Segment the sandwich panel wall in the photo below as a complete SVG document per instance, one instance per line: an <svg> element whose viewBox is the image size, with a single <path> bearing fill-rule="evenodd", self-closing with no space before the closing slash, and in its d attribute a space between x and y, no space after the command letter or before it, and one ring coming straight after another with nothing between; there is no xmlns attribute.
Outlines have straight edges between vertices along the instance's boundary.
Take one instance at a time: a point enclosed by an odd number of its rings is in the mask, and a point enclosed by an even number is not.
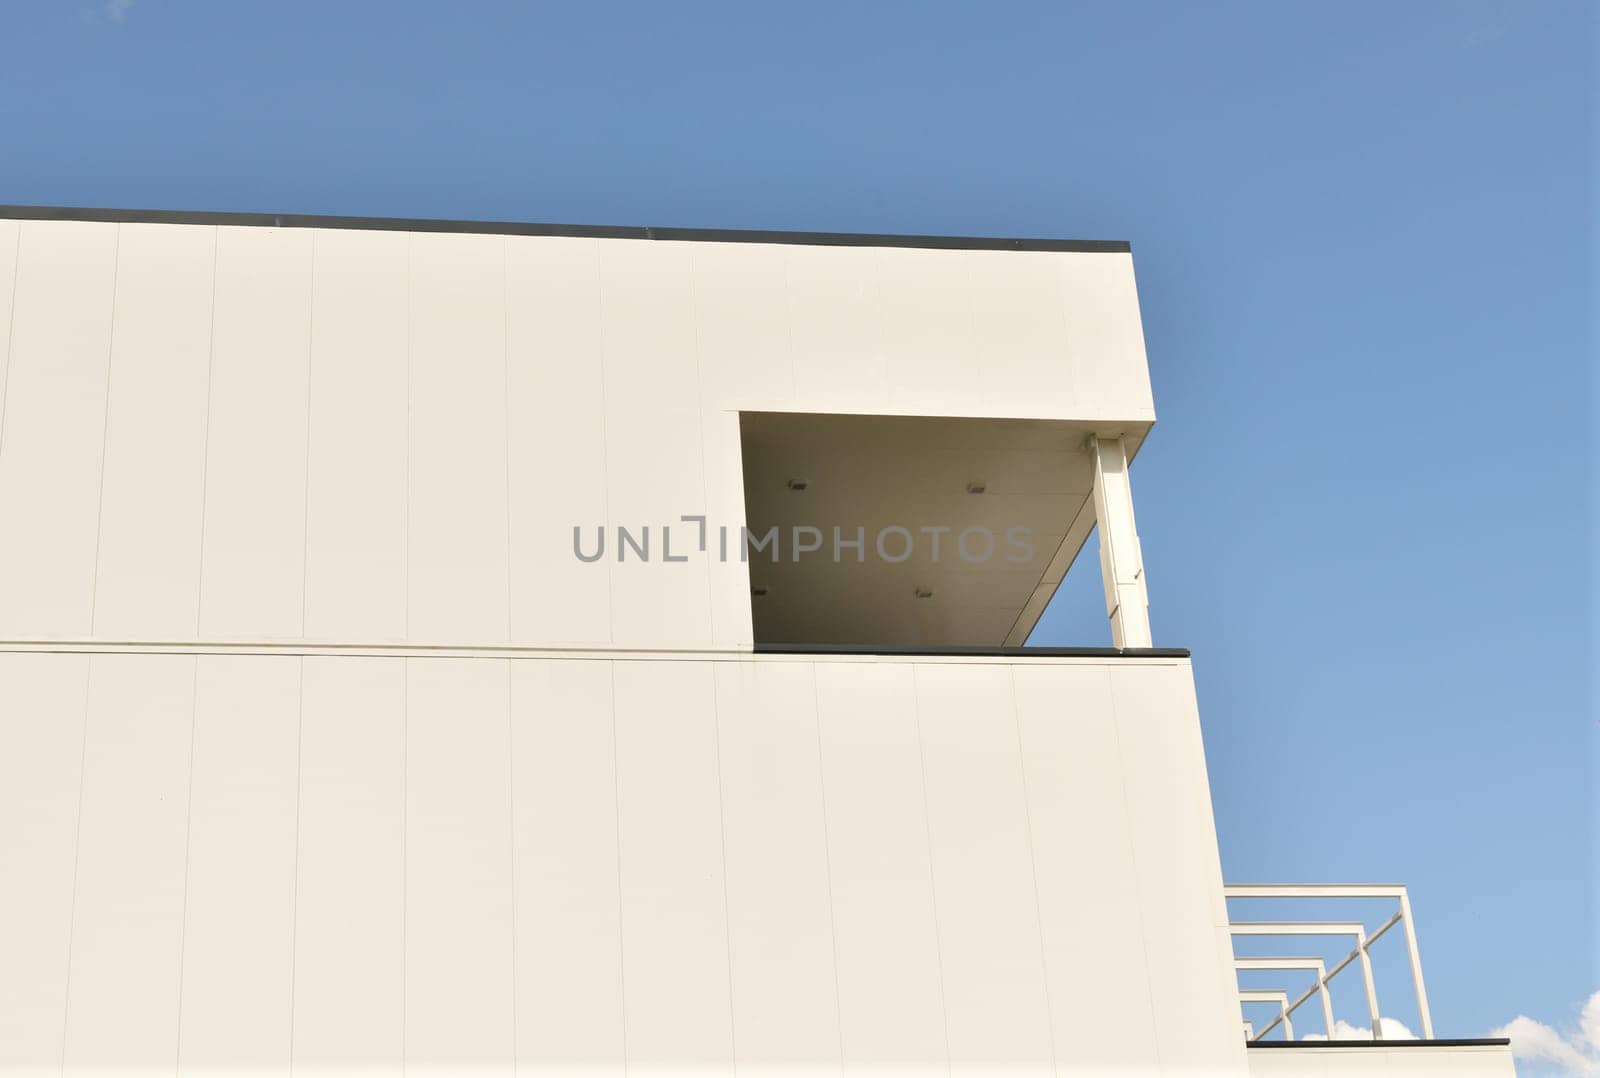
<svg viewBox="0 0 1600 1078"><path fill-rule="evenodd" d="M509 670L504 660L408 659L407 667L405 824L405 1069L449 1075L470 1067L481 1073L510 1073L514 1063L515 1020Z"/></svg>
<svg viewBox="0 0 1600 1078"><path fill-rule="evenodd" d="M1183 1060L1195 1065L1236 1066L1243 1062L1243 1043L1229 1022L1238 1023L1233 977L1220 943L1225 923L1217 924L1222 907L1220 868L1208 796L1203 804L1196 794L1205 763L1199 750L1198 717L1183 684L1193 677L1186 666L1111 667L1112 704L1117 718L1121 770L1126 784L1150 977L1150 995L1161 1062Z"/></svg>
<svg viewBox="0 0 1600 1078"><path fill-rule="evenodd" d="M313 233L307 230L225 227L218 229L204 500L204 530L200 627L204 637L220 639L298 639L303 633L306 473Z"/></svg>
<svg viewBox="0 0 1600 1078"><path fill-rule="evenodd" d="M121 225L105 426L105 461L100 500L93 630L101 639L191 639L198 629L201 541L206 455L206 432L211 365L212 287L218 231L160 224Z"/></svg>
<svg viewBox="0 0 1600 1078"><path fill-rule="evenodd" d="M1042 928L1043 957L1049 981L1052 1023L1059 1062L1088 1068L1121 1066L1155 1068L1158 1062L1137 872L1108 673L1104 666L1018 666L1011 669L1026 785Z"/></svg>
<svg viewBox="0 0 1600 1078"><path fill-rule="evenodd" d="M611 576L615 551L588 563L574 554L573 528L581 529L586 555L595 552L595 532L606 525L611 498L607 486L607 427L598 240L506 238L510 558L511 640L522 644L601 645L611 643Z"/></svg>
<svg viewBox="0 0 1600 1078"><path fill-rule="evenodd" d="M613 667L621 897L621 937L628 1060L699 1073L731 1072L734 1058L727 914L714 681L710 662L616 662Z"/></svg>
<svg viewBox="0 0 1600 1078"><path fill-rule="evenodd" d="M170 1075L176 1067L187 843L191 737L194 717L195 657L178 655L142 656L112 654L93 657L89 685L72 922L73 931L63 1052L65 1068Z"/></svg>
<svg viewBox="0 0 1600 1078"><path fill-rule="evenodd" d="M399 1071L403 1061L405 1002L406 704L404 659L306 657L304 661L300 731L293 949L292 1059L295 1073L334 1075L354 1070Z"/></svg>
<svg viewBox="0 0 1600 1078"><path fill-rule="evenodd" d="M615 744L612 703L612 664L604 661L513 662L511 689L512 828L514 841L516 1050L519 1074L622 1073L625 1062L625 1040Z"/></svg>
<svg viewBox="0 0 1600 1078"><path fill-rule="evenodd" d="M684 515L705 515L707 501L692 255L689 243L607 244L601 248L608 492L610 521L637 536L648 528L650 559L647 563L632 548L612 550L612 641L626 647L689 647L712 639L710 565L692 546L692 527L679 520Z"/></svg>
<svg viewBox="0 0 1600 1078"><path fill-rule="evenodd" d="M719 766L727 879L730 970L736 1052L741 1067L801 1067L805 1073L838 1072L842 1061L827 833L819 751L819 734L812 669L809 664L719 663L715 667Z"/></svg>
<svg viewBox="0 0 1600 1078"><path fill-rule="evenodd" d="M985 409L992 415L1027 415L1039 400L1070 401L1077 400L1076 357L1070 348L1060 298L1059 254L1029 252L972 251L964 255Z"/></svg>
<svg viewBox="0 0 1600 1078"><path fill-rule="evenodd" d="M29 223L22 225L11 311L4 415L0 419L0 633L12 639L82 637L91 631L106 401L119 225L75 222Z"/></svg>
<svg viewBox="0 0 1600 1078"><path fill-rule="evenodd" d="M505 253L501 236L430 234L411 236L411 408L408 569L409 634L430 643L505 643L509 637L507 435Z"/></svg>
<svg viewBox="0 0 1600 1078"><path fill-rule="evenodd" d="M843 1056L847 1073L894 1066L922 1072L947 1071L950 1053L922 769L917 732L916 697L911 664L818 663L815 668L824 792L826 802Z"/></svg>
<svg viewBox="0 0 1600 1078"><path fill-rule="evenodd" d="M219 1070L254 1067L288 1069L291 1059L299 734L301 725L301 660L293 656L199 656L195 685L188 842L178 1034L178 1073L213 1073Z"/></svg>
<svg viewBox="0 0 1600 1078"><path fill-rule="evenodd" d="M3 423L6 377L10 352L10 330L14 308L16 274L18 269L21 222L13 220L0 220L0 311L5 312L6 333L4 343L0 345L0 432L3 432Z"/></svg>
<svg viewBox="0 0 1600 1078"><path fill-rule="evenodd" d="M409 401L408 277L409 237L400 233L318 230L313 271L305 544L305 636L313 640L388 642L406 638L406 568Z"/></svg>
<svg viewBox="0 0 1600 1078"><path fill-rule="evenodd" d="M57 1073L61 1067L66 1016L89 664L86 654L0 654L0 860L12 885L0 886L0 1070L27 1073Z"/></svg>
<svg viewBox="0 0 1600 1078"><path fill-rule="evenodd" d="M951 1061L952 1068L978 1074L1000 1066L1041 1074L1053 1070L1054 1058L1039 908L1021 756L1008 667L993 665L929 665L917 667L915 689Z"/></svg>

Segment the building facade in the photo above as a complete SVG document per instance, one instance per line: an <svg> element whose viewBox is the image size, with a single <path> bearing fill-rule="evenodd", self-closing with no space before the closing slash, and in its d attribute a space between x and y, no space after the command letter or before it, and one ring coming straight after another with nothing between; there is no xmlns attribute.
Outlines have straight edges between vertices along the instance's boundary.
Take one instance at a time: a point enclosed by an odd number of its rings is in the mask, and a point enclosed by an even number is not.
<svg viewBox="0 0 1600 1078"><path fill-rule="evenodd" d="M1262 1067L1242 1039L1233 947L1188 654L1152 647L1127 465L1155 421L1130 254L1125 244L779 235L14 209L0 214L0 311L10 312L0 413L0 913L0 1071L706 1073L719 1071L1243 1074ZM1094 572L1096 523L1112 647L1020 649L1068 567ZM1504 1050L1465 1045L1460 1065L1508 1074Z"/></svg>

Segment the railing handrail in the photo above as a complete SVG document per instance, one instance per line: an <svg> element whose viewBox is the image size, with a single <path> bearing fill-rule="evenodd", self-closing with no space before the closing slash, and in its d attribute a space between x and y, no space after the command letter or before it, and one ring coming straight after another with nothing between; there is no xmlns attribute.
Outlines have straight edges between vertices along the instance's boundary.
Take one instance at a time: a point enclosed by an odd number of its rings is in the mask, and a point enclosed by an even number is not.
<svg viewBox="0 0 1600 1078"><path fill-rule="evenodd" d="M1382 1039L1382 1026L1369 955L1370 946L1397 924L1404 926L1423 1038L1433 1040L1433 1032L1407 890L1401 884L1236 884L1224 886L1224 898L1239 899L1275 898L1280 899L1397 899L1400 908L1369 935L1362 921L1229 921L1231 936L1353 935L1357 946L1333 967L1322 970L1323 959L1284 958L1275 960L1272 956L1235 957L1235 969L1315 969L1318 977L1310 988L1282 1007L1279 1014L1249 1038L1258 1042L1281 1023L1292 1040L1291 1014L1315 994L1320 994L1329 1037L1333 1035L1333 1019L1327 984L1354 961L1360 960L1374 1038ZM1272 966L1273 961L1288 963L1316 962L1314 966L1298 964ZM1241 993L1241 1001L1260 1002L1271 1000L1248 999ZM1239 965L1254 960L1258 965Z"/></svg>

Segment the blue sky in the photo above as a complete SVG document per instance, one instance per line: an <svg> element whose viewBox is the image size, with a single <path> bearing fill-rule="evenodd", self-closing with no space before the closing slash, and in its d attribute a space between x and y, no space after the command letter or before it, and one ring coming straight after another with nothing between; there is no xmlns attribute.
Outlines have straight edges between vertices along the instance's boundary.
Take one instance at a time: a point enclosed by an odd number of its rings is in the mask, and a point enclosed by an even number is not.
<svg viewBox="0 0 1600 1078"><path fill-rule="evenodd" d="M451 4L114 2L8 5L0 80L0 201L700 226L1119 238L1133 241L1160 422L1134 469L1157 643L1193 648L1226 875L1237 880L1402 880L1412 887L1439 1034L1477 1036L1522 1012L1562 1028L1596 987L1595 856L1593 217L1596 12L1589 0L1409 0L1402 4L1161 3ZM1102 643L1107 637L1095 573L1079 573L1057 598L1034 643ZM1397 967L1390 982L1402 1017L1406 983Z"/></svg>

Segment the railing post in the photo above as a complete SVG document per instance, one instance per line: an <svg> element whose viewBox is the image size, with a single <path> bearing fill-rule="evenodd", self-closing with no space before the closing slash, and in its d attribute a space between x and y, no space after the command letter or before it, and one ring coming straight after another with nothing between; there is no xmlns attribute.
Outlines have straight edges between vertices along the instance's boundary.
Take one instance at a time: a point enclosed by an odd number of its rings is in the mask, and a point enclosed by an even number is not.
<svg viewBox="0 0 1600 1078"><path fill-rule="evenodd" d="M1320 961L1316 972L1318 979L1317 983L1325 1024L1325 1031L1328 1038L1333 1040L1335 1023L1331 1002L1331 996L1328 990L1326 969Z"/></svg>
<svg viewBox="0 0 1600 1078"><path fill-rule="evenodd" d="M1434 1033L1424 983L1419 951L1407 892L1402 890L1399 898L1401 919L1405 934L1412 975L1414 983L1421 1026L1421 1034L1424 1039L1433 1039Z"/></svg>
<svg viewBox="0 0 1600 1078"><path fill-rule="evenodd" d="M1367 949L1368 943L1364 930L1357 935L1357 951L1362 971L1369 1013L1374 1039L1379 1040L1383 1039L1380 1012L1376 994L1374 977Z"/></svg>

